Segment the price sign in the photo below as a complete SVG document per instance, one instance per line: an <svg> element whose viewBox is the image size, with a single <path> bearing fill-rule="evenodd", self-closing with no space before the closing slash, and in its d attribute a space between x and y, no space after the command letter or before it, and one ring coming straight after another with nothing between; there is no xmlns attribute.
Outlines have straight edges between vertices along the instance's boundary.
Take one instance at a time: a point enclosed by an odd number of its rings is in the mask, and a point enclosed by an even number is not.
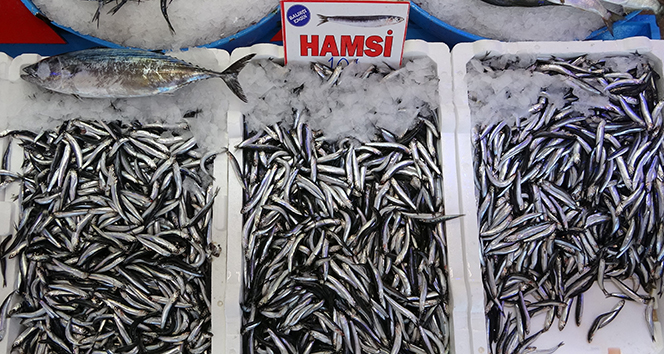
<svg viewBox="0 0 664 354"><path fill-rule="evenodd" d="M354 61L366 63L385 63L398 67L401 63L409 10L410 1L326 1L304 0L299 1L281 0L282 26L286 62L309 62L314 61L325 62L334 67Z"/></svg>

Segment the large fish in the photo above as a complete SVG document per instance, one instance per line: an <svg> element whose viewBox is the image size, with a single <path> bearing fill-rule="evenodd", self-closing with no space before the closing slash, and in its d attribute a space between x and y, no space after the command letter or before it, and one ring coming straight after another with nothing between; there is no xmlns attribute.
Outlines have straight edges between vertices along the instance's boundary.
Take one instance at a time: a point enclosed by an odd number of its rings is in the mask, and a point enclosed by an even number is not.
<svg viewBox="0 0 664 354"><path fill-rule="evenodd" d="M612 28L612 13L598 0L483 0L483 1L494 5L503 6L516 6L527 7L553 5L563 5L573 7L600 15L609 29L610 31ZM617 2L628 2L628 0L614 0Z"/></svg>
<svg viewBox="0 0 664 354"><path fill-rule="evenodd" d="M246 55L222 72L205 69L167 55L140 50L128 49L113 49L105 48L83 50L49 57L25 68L21 77L25 80L52 91L84 97L103 98L116 98L141 97L172 92L192 82L216 77L221 78L237 97L246 103L246 97L237 79L238 74L254 54Z"/></svg>
<svg viewBox="0 0 664 354"><path fill-rule="evenodd" d="M599 0L548 0L555 4L570 6L594 13L600 15L609 28L610 26L611 14L602 4Z"/></svg>

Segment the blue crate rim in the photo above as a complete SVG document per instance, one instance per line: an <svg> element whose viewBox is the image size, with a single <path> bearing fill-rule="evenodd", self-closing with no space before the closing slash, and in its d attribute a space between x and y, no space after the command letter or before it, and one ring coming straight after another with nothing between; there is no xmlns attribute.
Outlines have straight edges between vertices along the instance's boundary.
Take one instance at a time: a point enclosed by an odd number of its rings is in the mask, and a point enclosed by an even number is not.
<svg viewBox="0 0 664 354"><path fill-rule="evenodd" d="M213 42L197 46L195 47L208 48L215 48L224 46L244 36L251 35L258 31L265 26L273 25L280 21L280 7L278 6L272 10L263 18L254 24L230 36L217 40ZM34 16L38 16L48 21L48 23L52 25L74 34L84 39L105 47L114 48L121 48L144 49L142 48L123 46L94 36L83 34L69 27L53 21L40 11L38 7L30 0L20 0ZM183 51L189 48L182 48Z"/></svg>
<svg viewBox="0 0 664 354"><path fill-rule="evenodd" d="M445 22L430 14L412 1L411 2L410 7L410 11L415 14L414 19L423 18L427 20L436 27L441 28L445 30L453 32L460 36L466 37L468 40L473 41L481 40L486 38L464 31L453 26ZM423 24L419 23L417 24L424 28ZM413 17L411 13L411 15L411 20Z"/></svg>

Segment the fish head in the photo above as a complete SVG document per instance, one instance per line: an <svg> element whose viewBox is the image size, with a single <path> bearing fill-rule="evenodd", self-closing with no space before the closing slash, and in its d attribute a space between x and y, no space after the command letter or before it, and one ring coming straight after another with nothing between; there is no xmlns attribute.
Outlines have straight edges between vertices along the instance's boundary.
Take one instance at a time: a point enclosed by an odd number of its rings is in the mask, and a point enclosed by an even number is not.
<svg viewBox="0 0 664 354"><path fill-rule="evenodd" d="M393 24L397 24L404 21L404 18L399 16L389 16L387 20L388 24L392 25Z"/></svg>
<svg viewBox="0 0 664 354"><path fill-rule="evenodd" d="M63 81L69 74L68 70L63 70L63 67L59 59L54 57L50 58L47 58L24 68L21 78L27 81L40 86L51 89L60 87Z"/></svg>

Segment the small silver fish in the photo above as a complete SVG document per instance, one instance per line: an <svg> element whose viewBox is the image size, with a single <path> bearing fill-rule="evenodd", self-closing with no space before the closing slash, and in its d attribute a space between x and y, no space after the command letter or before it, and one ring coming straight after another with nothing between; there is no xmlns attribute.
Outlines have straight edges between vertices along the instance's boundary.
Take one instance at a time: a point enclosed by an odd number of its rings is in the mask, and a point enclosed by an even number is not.
<svg viewBox="0 0 664 354"><path fill-rule="evenodd" d="M382 27L397 24L404 21L404 17L389 15L354 16L329 16L318 14L319 20L318 26L329 22L340 23L346 25L358 27Z"/></svg>
<svg viewBox="0 0 664 354"><path fill-rule="evenodd" d="M94 98L117 98L140 97L172 92L192 82L215 77L221 78L238 98L246 103L246 98L237 79L238 74L254 54L248 55L234 63L222 72L218 72L198 67L184 61L162 54L142 50L102 48L77 51L49 57L23 69L22 79L56 92Z"/></svg>

